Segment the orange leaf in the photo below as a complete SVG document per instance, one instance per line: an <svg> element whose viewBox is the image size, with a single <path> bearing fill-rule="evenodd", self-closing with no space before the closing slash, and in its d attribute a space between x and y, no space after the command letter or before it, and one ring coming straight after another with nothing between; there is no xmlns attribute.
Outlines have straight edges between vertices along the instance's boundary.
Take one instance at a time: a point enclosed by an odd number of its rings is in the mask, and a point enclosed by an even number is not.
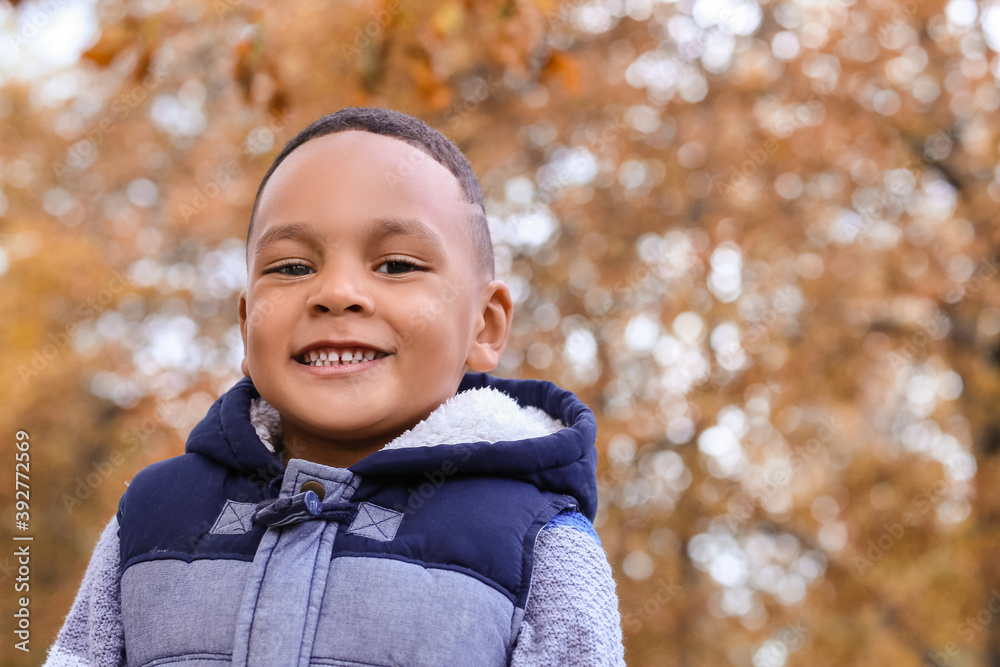
<svg viewBox="0 0 1000 667"><path fill-rule="evenodd" d="M580 92L581 76L580 65L573 56L564 51L553 51L542 71L541 79L558 79L568 94L576 94Z"/></svg>
<svg viewBox="0 0 1000 667"><path fill-rule="evenodd" d="M114 25L105 28L96 44L84 53L83 57L88 59L102 67L108 66L115 57L124 49L136 40L136 32L126 25Z"/></svg>
<svg viewBox="0 0 1000 667"><path fill-rule="evenodd" d="M462 28L464 21L464 16L462 7L457 2L450 2L441 6L434 14L430 20L431 25L439 36L451 35L459 32Z"/></svg>

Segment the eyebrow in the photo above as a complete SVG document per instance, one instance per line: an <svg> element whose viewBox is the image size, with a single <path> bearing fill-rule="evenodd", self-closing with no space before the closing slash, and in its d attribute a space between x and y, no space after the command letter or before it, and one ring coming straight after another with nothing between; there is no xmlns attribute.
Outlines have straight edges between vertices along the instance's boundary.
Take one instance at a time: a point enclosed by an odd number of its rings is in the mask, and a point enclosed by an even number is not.
<svg viewBox="0 0 1000 667"><path fill-rule="evenodd" d="M434 246L435 250L444 250L444 244L440 236L431 228L420 220L413 218L390 218L377 218L370 221L365 231L366 236L376 243L395 236L410 236Z"/></svg>
<svg viewBox="0 0 1000 667"><path fill-rule="evenodd" d="M259 239L256 245L254 253L255 257L260 254L265 247L273 243L284 240L290 240L303 241L312 245L316 245L318 241L315 231L308 225L302 222L293 222L288 224L273 226L266 230Z"/></svg>
<svg viewBox="0 0 1000 667"><path fill-rule="evenodd" d="M444 244L439 235L423 222L414 218L383 217L370 220L364 231L365 236L377 243L396 236L412 236L431 245L438 250L444 250ZM262 234L255 247L254 256L259 255L266 246L284 240L302 241L311 245L319 245L318 235L311 226L303 222L292 222L271 227Z"/></svg>

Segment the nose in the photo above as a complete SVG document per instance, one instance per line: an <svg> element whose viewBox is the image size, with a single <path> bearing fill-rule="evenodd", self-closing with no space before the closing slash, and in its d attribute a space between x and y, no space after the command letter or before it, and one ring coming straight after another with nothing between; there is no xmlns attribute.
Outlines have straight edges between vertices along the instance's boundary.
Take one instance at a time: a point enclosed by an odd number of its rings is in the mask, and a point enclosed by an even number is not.
<svg viewBox="0 0 1000 667"><path fill-rule="evenodd" d="M374 310L374 301L370 292L366 287L362 270L352 270L348 267L328 267L315 276L314 288L308 298L307 305L310 312L340 314L350 312L361 314L371 314Z"/></svg>

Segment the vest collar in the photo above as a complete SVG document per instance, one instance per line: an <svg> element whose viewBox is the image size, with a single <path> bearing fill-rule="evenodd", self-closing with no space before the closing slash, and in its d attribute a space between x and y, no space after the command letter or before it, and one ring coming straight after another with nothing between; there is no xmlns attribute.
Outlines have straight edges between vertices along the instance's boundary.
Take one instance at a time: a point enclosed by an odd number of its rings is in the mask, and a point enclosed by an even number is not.
<svg viewBox="0 0 1000 667"><path fill-rule="evenodd" d="M597 510L596 453L596 421L592 412L572 393L546 381L503 379L483 373L467 373L454 397L412 429L350 467L350 471L363 475L406 476L432 474L447 467L457 475L504 477L532 483L540 489L573 496L584 514L592 519ZM205 418L191 431L185 451L208 457L245 475L274 478L286 471L282 458L264 443L277 443L277 413L264 402L255 402L260 396L249 377L244 377L214 403Z"/></svg>
<svg viewBox="0 0 1000 667"><path fill-rule="evenodd" d="M565 427L561 421L535 406L521 406L510 396L492 387L487 386L467 389L459 392L436 409L426 418L385 445L383 450L478 442L514 441L550 435ZM250 419L261 441L270 452L281 452L281 426L280 417L276 409L259 396L251 400Z"/></svg>

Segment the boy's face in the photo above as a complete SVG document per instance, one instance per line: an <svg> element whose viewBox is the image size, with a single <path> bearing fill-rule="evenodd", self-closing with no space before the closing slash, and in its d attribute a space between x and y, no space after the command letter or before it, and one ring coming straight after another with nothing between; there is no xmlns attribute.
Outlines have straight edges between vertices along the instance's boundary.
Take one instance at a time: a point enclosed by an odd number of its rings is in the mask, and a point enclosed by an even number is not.
<svg viewBox="0 0 1000 667"><path fill-rule="evenodd" d="M467 367L479 371L493 370L505 346L511 311L509 290L478 270L466 204L457 180L446 168L416 148L398 139L361 131L345 131L310 140L294 150L273 173L262 194L248 248L248 286L240 296L240 321L245 353L241 368L264 398L281 414L285 443L308 445L298 451L323 447L364 456L411 427L454 394ZM362 358L360 362L307 366L312 353Z"/></svg>

